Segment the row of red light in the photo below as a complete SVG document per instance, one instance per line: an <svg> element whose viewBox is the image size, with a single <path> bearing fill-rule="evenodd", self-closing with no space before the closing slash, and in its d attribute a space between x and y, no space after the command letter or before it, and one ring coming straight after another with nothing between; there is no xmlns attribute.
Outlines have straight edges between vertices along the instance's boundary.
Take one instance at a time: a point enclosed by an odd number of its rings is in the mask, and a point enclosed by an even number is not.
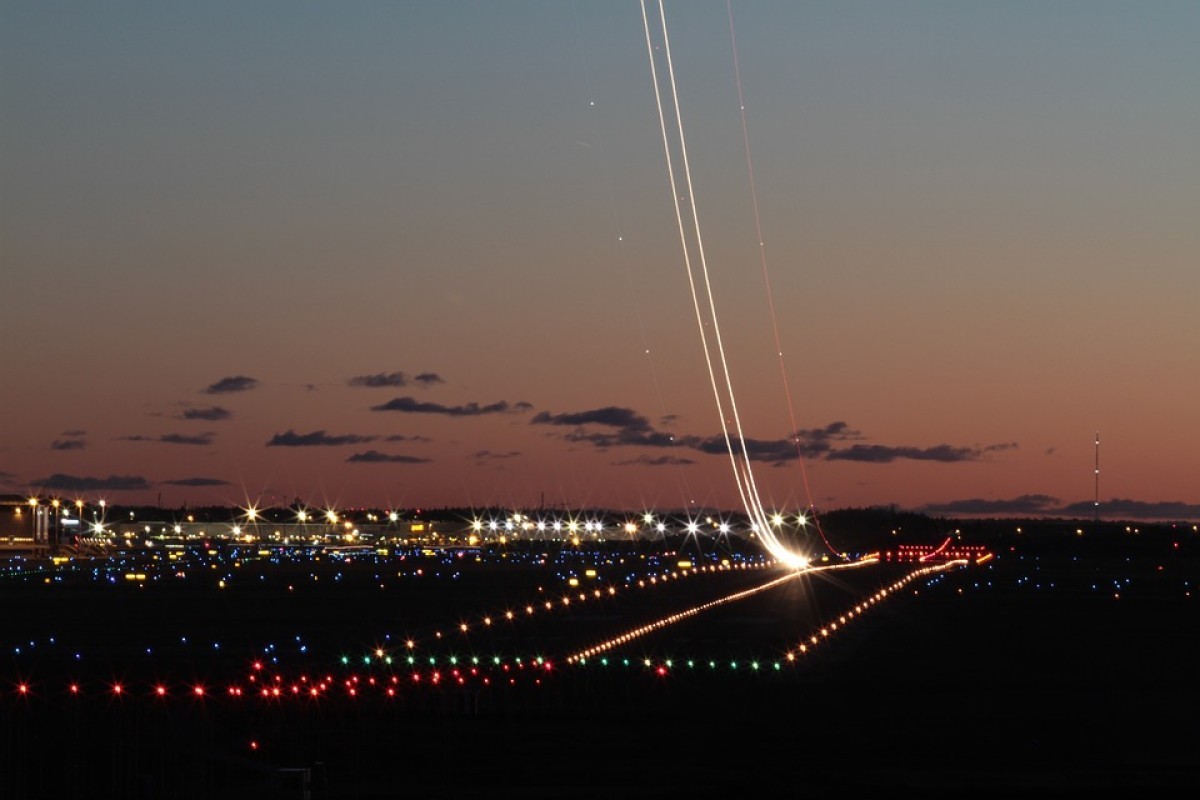
<svg viewBox="0 0 1200 800"><path fill-rule="evenodd" d="M154 683L147 693L137 692L127 683L116 682L104 685L102 693L111 697L136 697L147 696L163 700L184 697L195 699L222 696L235 699L257 697L269 700L289 698L314 698L336 697L339 691L345 697L353 698L374 691L387 697L396 697L404 686L465 686L470 681L476 681L484 686L493 685L493 676L475 667L463 670L453 668L447 671L432 670L427 673L411 672L403 682L397 674L384 681L370 675L364 679L356 675L338 682L329 677L315 683L304 676L291 683L283 683L281 675L273 685L246 686L238 683L228 685L223 692L214 692L207 684L187 684L181 696L166 683ZM499 669L501 681L506 678L509 685L516 685L519 671L529 675L537 683L555 668L550 661L527 669L523 663L514 670L506 664ZM31 681L20 681L13 692L19 697L33 697L38 696ZM68 696L83 696L85 692L81 683L73 682L67 685Z"/></svg>
<svg viewBox="0 0 1200 800"><path fill-rule="evenodd" d="M804 653L855 617L862 614L871 606L920 577L956 566L961 566L966 562L953 562L916 570L891 586L881 590L832 622L822 627L793 651L786 652L785 660L794 663L797 653ZM332 695L333 677L329 676L319 683L313 683L304 675L299 682L284 687L282 676L276 675L274 686L262 686L255 691L248 692L239 685L232 685L227 688L227 695L235 698L257 695L267 699L291 696L323 697ZM471 667L465 674L457 668L450 669L451 684L465 685L468 679L481 677L478 667ZM418 670L411 673L412 683L438 686L442 681L442 671L433 669L426 680ZM384 695L394 698L401 679L393 674L388 682L382 682ZM359 694L359 677L353 676L344 681L345 694L353 698ZM210 693L202 683L191 686L188 696L202 699ZM124 683L109 684L108 691L114 696L124 696L130 693ZM165 684L155 684L151 696L163 698L173 696ZM29 682L17 683L16 692L19 696L27 696L32 692ZM73 695L81 694L79 683L70 683L67 691ZM551 662L541 662L535 669L548 672L553 668ZM654 668L657 674L666 675L669 662ZM374 676L367 678L366 685L373 687L380 684ZM484 685L491 685L491 676L483 675L481 680ZM517 660L516 668L523 671L526 665ZM509 664L503 664L500 671L510 672ZM262 670L262 662L255 662L254 670ZM255 675L249 675L249 682L256 683ZM510 677L509 683L515 685L516 677ZM579 662L586 663L586 657Z"/></svg>

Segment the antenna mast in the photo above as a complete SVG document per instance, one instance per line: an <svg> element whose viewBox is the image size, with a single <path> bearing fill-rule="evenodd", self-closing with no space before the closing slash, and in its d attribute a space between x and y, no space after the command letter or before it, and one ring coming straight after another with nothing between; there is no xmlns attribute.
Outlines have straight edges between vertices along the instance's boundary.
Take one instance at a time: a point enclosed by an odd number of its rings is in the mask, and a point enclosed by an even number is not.
<svg viewBox="0 0 1200 800"><path fill-rule="evenodd" d="M1100 443L1098 430L1095 437L1095 456L1094 479L1095 486L1094 505L1094 521L1099 521L1099 476L1100 472L1099 461L1099 449Z"/></svg>

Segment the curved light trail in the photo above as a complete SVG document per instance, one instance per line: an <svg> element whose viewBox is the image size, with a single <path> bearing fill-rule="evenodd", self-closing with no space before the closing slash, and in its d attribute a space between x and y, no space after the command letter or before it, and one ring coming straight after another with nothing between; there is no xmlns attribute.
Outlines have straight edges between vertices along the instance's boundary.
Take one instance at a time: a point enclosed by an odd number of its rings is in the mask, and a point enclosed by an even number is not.
<svg viewBox="0 0 1200 800"><path fill-rule="evenodd" d="M727 358L724 350L707 263L687 153L686 139L676 86L665 15L661 0L658 5L666 77L660 80L667 86L674 115L675 144L682 166L682 178L677 176L653 41L645 0L641 0L642 16L656 103L681 246L710 381L739 496L755 531L769 553L787 568L797 570L808 566L808 557L791 549L773 531L756 486L746 439L738 410ZM687 199L690 234L680 199L682 190ZM705 299L703 305L697 290L697 283L703 283ZM720 377L714 364L714 360L720 364Z"/></svg>

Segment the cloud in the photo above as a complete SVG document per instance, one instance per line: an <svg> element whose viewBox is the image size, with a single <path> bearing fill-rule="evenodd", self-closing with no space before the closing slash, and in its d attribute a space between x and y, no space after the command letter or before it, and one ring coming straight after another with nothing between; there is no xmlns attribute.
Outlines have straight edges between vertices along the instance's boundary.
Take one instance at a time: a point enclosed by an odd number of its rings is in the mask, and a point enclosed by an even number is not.
<svg viewBox="0 0 1200 800"><path fill-rule="evenodd" d="M33 481L32 485L45 489L64 491L124 491L141 490L150 488L150 483L142 476L125 476L111 475L106 478L84 477L56 473L48 477Z"/></svg>
<svg viewBox="0 0 1200 800"><path fill-rule="evenodd" d="M927 448L904 446L866 445L857 444L840 450L832 450L825 455L825 460L841 460L876 463L889 463L897 459L945 462L957 462L979 460L982 451L977 448L952 446L947 444L942 444Z"/></svg>
<svg viewBox="0 0 1200 800"><path fill-rule="evenodd" d="M629 408L609 406L595 409L558 414L542 412L531 418L531 424L566 425L574 426L574 430L563 436L569 442L584 442L601 449L631 446L658 448L685 448L711 454L726 454L726 443L723 435L702 437L688 435L678 436L667 432L655 430L644 416ZM774 440L745 439L745 448L750 459L778 464L798 457L797 443L786 439ZM844 423L834 423L824 429L802 433L813 441L851 435ZM596 425L616 429L612 431L586 430L585 425ZM621 463L651 463L635 460ZM685 463L682 459L677 459L676 463Z"/></svg>
<svg viewBox="0 0 1200 800"><path fill-rule="evenodd" d="M1051 496L1042 494L1028 494L1005 500L988 500L979 498L951 501L939 504L928 504L919 510L929 513L949 515L968 514L989 514L1002 516L1016 514L1045 514L1052 513L1059 500Z"/></svg>
<svg viewBox="0 0 1200 800"><path fill-rule="evenodd" d="M239 392L250 390L254 388L258 385L258 381L253 378L245 376L233 376L223 378L203 389L202 392L208 394L221 394Z"/></svg>
<svg viewBox="0 0 1200 800"><path fill-rule="evenodd" d="M232 417L232 412L222 407L216 406L201 408L193 408L185 409L177 418L187 420L218 421L228 419Z"/></svg>
<svg viewBox="0 0 1200 800"><path fill-rule="evenodd" d="M503 401L481 406L477 403L471 402L463 405L449 406L437 403L419 401L409 395L394 399L384 404L372 406L371 411L396 411L404 413L415 413L436 414L457 417L528 411L532 409L532 405L526 402L520 402L513 404Z"/></svg>
<svg viewBox="0 0 1200 800"><path fill-rule="evenodd" d="M744 452L750 460L778 466L800 458L888 463L898 459L933 461L949 463L981 459L985 454L1017 448L1017 443L994 444L983 447L956 447L945 444L927 448L860 444L835 449L835 443L865 439L862 433L840 420L821 427L797 430L792 437L776 439L730 438L736 453ZM566 441L586 443L600 449L630 446L658 448L683 448L713 455L726 455L729 448L724 434L703 437L694 435L676 435L654 429L645 417L629 408L609 406L590 410L558 414L540 412L531 419L531 424L574 426L574 430L562 436ZM587 425L602 426L614 430L604 431L588 430ZM628 461L619 464L648 462Z"/></svg>
<svg viewBox="0 0 1200 800"><path fill-rule="evenodd" d="M379 437L349 434L341 435L328 435L323 429L304 434L298 434L289 429L286 433L276 434L267 442L265 446L287 446L291 447L310 446L333 446L349 444L359 444L373 441Z"/></svg>
<svg viewBox="0 0 1200 800"><path fill-rule="evenodd" d="M361 375L353 377L347 380L347 384L351 386L374 388L389 387L403 387L408 385L409 379L405 372L393 372L391 373L380 373L369 375Z"/></svg>
<svg viewBox="0 0 1200 800"><path fill-rule="evenodd" d="M678 446L695 447L696 437L676 437L671 434L649 430L622 430L615 433L599 432L589 432L580 427L564 435L566 441L577 442L586 442L602 449L615 446L671 447Z"/></svg>
<svg viewBox="0 0 1200 800"><path fill-rule="evenodd" d="M503 460L518 457L521 455L520 451L511 451L499 453L484 449L477 451L472 456L478 460Z"/></svg>
<svg viewBox="0 0 1200 800"><path fill-rule="evenodd" d="M164 434L157 437L138 435L133 435L118 437L118 440L131 441L203 446L211 444L215 435L211 432L196 435L174 434Z"/></svg>
<svg viewBox="0 0 1200 800"><path fill-rule="evenodd" d="M356 463L408 463L412 464L421 463L428 463L432 459L414 456L386 454L375 450L369 450L362 453L357 453L352 455L346 459L347 462Z"/></svg>
<svg viewBox="0 0 1200 800"><path fill-rule="evenodd" d="M232 485L227 481L215 478L199 477L186 478L162 481L164 484L177 486L196 487L219 486Z"/></svg>
<svg viewBox="0 0 1200 800"><path fill-rule="evenodd" d="M1127 499L1114 498L1100 503L1099 512L1104 519L1181 520L1193 520L1200 519L1200 504L1191 504L1180 501L1164 501L1150 502ZM1083 501L1060 508L1058 513L1075 517L1092 517L1096 510L1093 501Z"/></svg>
<svg viewBox="0 0 1200 800"><path fill-rule="evenodd" d="M787 461L796 459L799 455L796 443L785 439L765 440L748 438L743 440L746 452L750 460L768 462L777 465ZM724 436L713 436L693 443L693 448L705 453L714 454L724 454L728 452ZM736 452L740 452L741 445L737 439L732 440Z"/></svg>
<svg viewBox="0 0 1200 800"><path fill-rule="evenodd" d="M832 450L832 442L859 440L864 438L861 432L850 428L845 421L835 421L821 428L800 429L795 432L793 447L797 449L798 453L808 458L819 458Z"/></svg>
<svg viewBox="0 0 1200 800"><path fill-rule="evenodd" d="M636 458L612 463L617 466L634 465L656 466L679 465L684 465L695 464L694 460L682 457L667 455L655 456L641 455Z"/></svg>
<svg viewBox="0 0 1200 800"><path fill-rule="evenodd" d="M10 485L15 482L16 476L15 474L6 472L4 471L0 471L0 483Z"/></svg>
<svg viewBox="0 0 1200 800"><path fill-rule="evenodd" d="M380 373L356 376L347 380L347 384L351 386L372 388L401 387L407 386L412 382L423 387L444 383L443 379L436 373L430 372L422 372L410 378L407 373L400 371L389 373Z"/></svg>
<svg viewBox="0 0 1200 800"><path fill-rule="evenodd" d="M433 441L429 438L421 435L411 435L395 434L384 437L383 441L394 442L404 441L415 442L428 442Z"/></svg>
<svg viewBox="0 0 1200 800"><path fill-rule="evenodd" d="M1057 498L1042 494L1028 494L1005 500L966 499L922 506L919 510L927 513L947 515L1032 516L1083 518L1091 519L1097 512L1093 499L1060 506ZM1200 505L1177 501L1150 502L1116 498L1100 504L1099 511L1102 519L1114 520L1121 519L1156 521L1169 520L1194 520L1200 518Z"/></svg>
<svg viewBox="0 0 1200 800"><path fill-rule="evenodd" d="M85 440L81 439L67 439L65 440L54 440L49 447L53 450L57 450L61 451L72 450L85 449L87 445Z"/></svg>
<svg viewBox="0 0 1200 800"><path fill-rule="evenodd" d="M651 426L645 417L628 408L609 406L597 409L552 415L548 412L542 412L531 418L531 424L544 424L578 426L594 424L625 430L640 431L651 430Z"/></svg>

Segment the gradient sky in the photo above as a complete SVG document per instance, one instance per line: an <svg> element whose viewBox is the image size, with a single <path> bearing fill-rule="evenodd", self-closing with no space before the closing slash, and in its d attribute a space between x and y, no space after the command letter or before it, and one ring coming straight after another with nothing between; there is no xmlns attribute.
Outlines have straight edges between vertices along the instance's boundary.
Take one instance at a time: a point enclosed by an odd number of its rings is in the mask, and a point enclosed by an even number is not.
<svg viewBox="0 0 1200 800"><path fill-rule="evenodd" d="M0 392L0 490L191 506L300 499L314 505L738 507L729 459L712 445L720 430L682 260L638 2L4 2L0 7L3 388ZM733 2L737 69L726 2L668 3L667 17L705 247L741 416L754 445L757 482L767 507L895 505L937 512L1091 513L1095 433L1101 434L1100 498L1113 516L1200 518L1200 4L1193 2L887 2ZM740 73L756 193L752 193L738 99ZM757 244L757 203L772 295L768 296ZM784 380L769 311L773 301L783 353ZM805 457L797 460L785 384Z"/></svg>

